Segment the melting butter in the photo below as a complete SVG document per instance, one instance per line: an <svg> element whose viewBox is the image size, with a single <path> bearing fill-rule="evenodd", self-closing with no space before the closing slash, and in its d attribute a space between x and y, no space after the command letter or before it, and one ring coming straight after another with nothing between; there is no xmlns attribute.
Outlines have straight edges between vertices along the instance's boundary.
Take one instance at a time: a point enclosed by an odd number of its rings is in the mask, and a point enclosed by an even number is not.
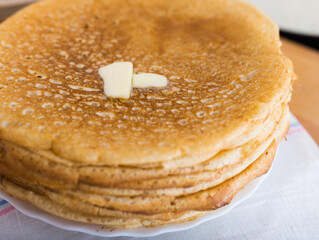
<svg viewBox="0 0 319 240"><path fill-rule="evenodd" d="M99 69L99 74L102 78L104 82L104 89L105 95L109 97L114 98L128 99L131 94L132 88L162 88L168 85L168 81L166 77L158 74L150 73L145 73L133 74L133 64L130 62L117 62L103 67Z"/></svg>
<svg viewBox="0 0 319 240"><path fill-rule="evenodd" d="M168 82L167 78L164 76L158 74L150 73L141 73L139 74L134 74L133 77L133 87L136 88L162 88L166 86L167 86Z"/></svg>
<svg viewBox="0 0 319 240"><path fill-rule="evenodd" d="M131 94L132 87L133 69L133 64L130 62L115 62L117 63L110 64L99 69L99 73L102 78L104 82L104 91L106 95L107 96L113 98L129 99L129 98Z"/></svg>

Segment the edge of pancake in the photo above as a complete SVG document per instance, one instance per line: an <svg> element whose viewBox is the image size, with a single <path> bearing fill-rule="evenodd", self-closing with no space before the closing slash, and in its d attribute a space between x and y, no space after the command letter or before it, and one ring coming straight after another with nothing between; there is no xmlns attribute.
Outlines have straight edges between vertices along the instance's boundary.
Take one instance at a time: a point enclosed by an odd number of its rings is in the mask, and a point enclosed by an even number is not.
<svg viewBox="0 0 319 240"><path fill-rule="evenodd" d="M257 160L241 173L229 180L214 188L209 191L205 191L194 195L190 201L194 210L203 211L212 210L228 204L239 190L240 190L252 180L264 174L269 170L277 148L277 141L274 141L274 144ZM22 188L14 184L2 177L0 184L0 189L17 198L28 202L52 214L68 219L77 221L101 224L105 225L110 228L114 227L116 228L120 227L131 228L142 226L139 220L133 219L134 220L115 219L108 217L98 217L93 215L89 215L73 211L66 207L53 202L46 197L38 195L31 191ZM182 211L190 207L182 201L176 201L174 205L170 205L169 209L175 211ZM152 220L148 220L149 225L155 226L159 224L159 221L152 224ZM165 224L165 222L161 222L161 224ZM100 222L102 218L104 221Z"/></svg>

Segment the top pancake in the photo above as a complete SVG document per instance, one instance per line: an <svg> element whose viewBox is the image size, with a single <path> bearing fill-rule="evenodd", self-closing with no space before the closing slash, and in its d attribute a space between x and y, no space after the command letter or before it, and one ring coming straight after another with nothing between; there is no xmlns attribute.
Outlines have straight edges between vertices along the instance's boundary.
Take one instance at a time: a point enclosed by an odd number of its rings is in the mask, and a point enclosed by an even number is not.
<svg viewBox="0 0 319 240"><path fill-rule="evenodd" d="M92 0L48 0L31 5L0 25L0 102L0 137L24 146L51 151L69 160L91 164L97 163L110 164L144 164L168 161L189 156L205 156L228 147L238 138L248 133L251 127L261 124L279 102L284 101L289 91L293 72L291 62L280 53L278 29L269 19L247 3L235 0ZM97 72L99 68L116 61L132 61L136 72L151 72L167 76L170 85L164 89L134 89L130 100L115 100L106 97L103 92L103 82Z"/></svg>

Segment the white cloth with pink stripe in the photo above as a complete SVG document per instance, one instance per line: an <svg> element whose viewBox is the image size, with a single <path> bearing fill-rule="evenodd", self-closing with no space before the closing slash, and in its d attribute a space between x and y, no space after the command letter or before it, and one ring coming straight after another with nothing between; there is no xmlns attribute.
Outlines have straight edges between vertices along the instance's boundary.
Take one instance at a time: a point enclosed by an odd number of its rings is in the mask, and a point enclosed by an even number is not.
<svg viewBox="0 0 319 240"><path fill-rule="evenodd" d="M254 195L249 199L235 208L229 213L221 217L202 224L192 229L181 232L169 233L151 238L153 240L176 239L191 240L238 239L319 239L319 147L296 119L292 115L291 127L286 142L281 142L271 173ZM55 240L60 239L77 240L100 239L86 234L63 230L52 226L19 213L16 209L4 200L0 199L0 240L32 239L37 240ZM136 238L118 237L117 240Z"/></svg>

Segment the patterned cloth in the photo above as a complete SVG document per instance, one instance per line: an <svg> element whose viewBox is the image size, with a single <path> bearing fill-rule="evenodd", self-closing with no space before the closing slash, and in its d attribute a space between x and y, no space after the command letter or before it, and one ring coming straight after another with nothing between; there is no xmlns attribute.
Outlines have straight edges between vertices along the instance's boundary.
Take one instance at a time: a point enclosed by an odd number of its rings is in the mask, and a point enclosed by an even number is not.
<svg viewBox="0 0 319 240"><path fill-rule="evenodd" d="M262 185L252 197L238 206L229 213L223 216L186 231L166 234L151 238L152 240L177 239L191 240L195 239L202 240L227 239L319 239L319 148L299 122L292 116L290 130L287 136L288 141L281 143L271 173ZM40 221L21 214L12 206L4 200L0 199L0 240L15 240L24 239L43 240L55 240L59 239L78 240L101 239L90 235L59 229ZM124 237L115 239L134 239Z"/></svg>

